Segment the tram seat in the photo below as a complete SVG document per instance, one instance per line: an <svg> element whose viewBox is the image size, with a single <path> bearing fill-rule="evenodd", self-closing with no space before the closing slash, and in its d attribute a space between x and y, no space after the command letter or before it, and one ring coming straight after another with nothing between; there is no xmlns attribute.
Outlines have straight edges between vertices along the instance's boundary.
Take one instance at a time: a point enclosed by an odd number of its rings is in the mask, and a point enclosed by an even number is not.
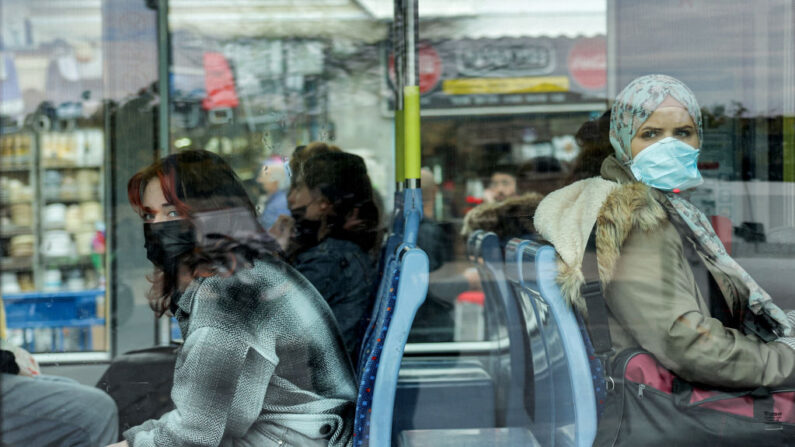
<svg viewBox="0 0 795 447"><path fill-rule="evenodd" d="M393 439L399 439L400 433L405 430L483 428L492 428L496 426L495 413L495 381L493 375L494 368L486 368L482 358L442 357L405 358L401 364L395 401L395 416L393 426ZM497 349L492 356L492 360L507 350L507 345L505 350Z"/></svg>
<svg viewBox="0 0 795 447"><path fill-rule="evenodd" d="M425 299L428 286L428 256L420 249L403 247L393 279L388 302L383 310L384 315L377 320L382 322L378 331L373 350L369 353L360 376L354 427L354 446L387 446L391 444L391 434L395 396L402 357L409 331L417 310Z"/></svg>
<svg viewBox="0 0 795 447"><path fill-rule="evenodd" d="M404 234L404 215L403 210L404 196L403 192L395 192L395 209L390 232L385 241L380 254L378 266L379 281L375 293L370 322L365 331L356 368L356 372L359 376L365 366L368 355L374 348L378 337L373 336L374 331L382 326L383 321L378 321L379 316L383 317L385 313L383 308L389 300L389 290L392 286L397 267L396 256L398 246L402 243Z"/></svg>
<svg viewBox="0 0 795 447"><path fill-rule="evenodd" d="M399 372L406 342L416 312L425 299L427 293L429 277L428 256L416 246L416 237L422 210L421 192L418 187L405 190L405 223L403 243L397 247L393 260L389 262L382 282L389 280L389 287L379 287L379 292L384 294L377 297L371 324L363 344L363 365L359 371L359 386L354 424L354 446L390 446L394 404Z"/></svg>
<svg viewBox="0 0 795 447"><path fill-rule="evenodd" d="M399 438L399 446L466 447L502 446L509 447L519 446L534 447L542 447L530 431L521 427L503 427L501 428L481 429L477 428L467 429L427 430L414 430L402 432Z"/></svg>
<svg viewBox="0 0 795 447"><path fill-rule="evenodd" d="M505 276L505 266L499 239L494 233L475 231L467 241L468 258L477 266L486 298L487 331L492 339L508 341L506 349L498 349L492 356L489 368L496 387L497 423L495 428L487 428L471 425L467 427L426 430L421 429L407 430L399 433L398 446L405 447L433 445L438 446L551 446L540 441L536 434L537 426L532 421L533 412L540 415L549 410L545 407L539 408L539 396L550 396L552 387L548 371L544 377L546 390L539 390L537 381L533 382L533 363L544 364L546 356L538 329L530 335L527 321L532 319L532 309L521 307ZM548 441L552 439L552 424L548 423L544 429L551 433L545 437ZM546 405L552 397L546 397L541 402ZM477 408L477 412L485 411L485 408ZM502 353L508 351L507 359ZM531 362L529 358L540 357ZM540 371L548 370L541 366Z"/></svg>
<svg viewBox="0 0 795 447"><path fill-rule="evenodd" d="M552 446L591 446L596 435L597 415L594 381L585 343L575 313L565 302L556 281L557 275L557 263L556 254L553 247L530 241L518 242L513 240L509 245L509 256L515 256L518 278L525 297L534 298L549 356L549 369L552 378L554 398L552 415L554 419L554 437Z"/></svg>
<svg viewBox="0 0 795 447"><path fill-rule="evenodd" d="M493 354L491 369L495 381L497 426L525 426L529 424L532 411L534 387L532 380L526 380L533 377L532 364L525 359L532 354L526 342L524 325L521 321L519 304L506 279L503 253L498 236L494 233L479 230L471 234L468 245L470 259L474 261L480 277L486 299L486 316L499 318L500 323L491 322L486 326L494 332L493 325L500 329L494 338L507 341L508 357Z"/></svg>
<svg viewBox="0 0 795 447"><path fill-rule="evenodd" d="M495 396L493 379L479 358L440 357L412 357L404 358L400 368L395 403L393 427L393 439L398 439L401 432L406 430L483 428L495 428Z"/></svg>
<svg viewBox="0 0 795 447"><path fill-rule="evenodd" d="M383 245L379 258L378 268L379 280L375 293L370 323L366 329L360 351L356 373L360 374L365 365L367 354L373 350L377 337L373 337L373 331L384 322L377 322L378 316L384 316L383 308L389 298L389 289L391 288L397 266L395 255L398 247L403 241L405 223L403 210L404 196L403 191L396 191L394 198L394 213L390 231Z"/></svg>
<svg viewBox="0 0 795 447"><path fill-rule="evenodd" d="M525 399L526 408L531 408L531 430L542 446L555 446L555 414L556 396L552 373L550 369L551 359L547 339L553 336L551 328L547 325L550 317L548 310L537 298L526 285L521 268L522 250L531 242L526 240L512 239L505 246L505 276L515 299L522 328L525 346L529 346L525 369L533 381L527 381L526 387L532 387L534 391L532 395L533 400Z"/></svg>

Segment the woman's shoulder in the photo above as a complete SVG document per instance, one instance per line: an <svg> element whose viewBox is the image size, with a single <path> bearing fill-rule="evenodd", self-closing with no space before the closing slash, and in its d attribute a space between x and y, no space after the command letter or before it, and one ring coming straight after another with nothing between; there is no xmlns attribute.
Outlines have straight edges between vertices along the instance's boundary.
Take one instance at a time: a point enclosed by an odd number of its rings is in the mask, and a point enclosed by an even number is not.
<svg viewBox="0 0 795 447"><path fill-rule="evenodd" d="M203 279L195 294L195 298L201 301L214 303L214 307L245 306L263 307L276 302L278 297L285 295L289 292L294 297L311 295L311 285L292 267L286 263L274 257L256 259L251 266L239 268L230 274L217 274Z"/></svg>
<svg viewBox="0 0 795 447"><path fill-rule="evenodd" d="M249 267L239 269L229 276L219 274L203 279L193 295L193 311L190 316L191 327L225 325L238 326L242 331L256 332L260 322L266 319L273 322L285 320L277 317L284 314L305 313L307 318L313 318L309 310L315 308L322 298L309 281L288 264L275 259L258 259Z"/></svg>

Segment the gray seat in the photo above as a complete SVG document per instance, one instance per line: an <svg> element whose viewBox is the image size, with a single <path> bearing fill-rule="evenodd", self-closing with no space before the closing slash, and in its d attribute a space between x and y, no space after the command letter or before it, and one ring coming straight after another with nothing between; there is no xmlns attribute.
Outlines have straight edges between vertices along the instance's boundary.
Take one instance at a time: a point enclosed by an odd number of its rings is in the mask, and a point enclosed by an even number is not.
<svg viewBox="0 0 795 447"><path fill-rule="evenodd" d="M492 357L491 374L494 378L497 396L497 428L477 428L418 430L401 431L397 444L404 447L413 446L506 446L552 446L554 423L549 413L552 402L552 385L545 346L535 320L535 312L527 299L524 306L506 279L501 247L496 234L477 231L468 240L468 255L477 266L486 297L487 312L498 313L492 323L497 322L496 335L501 335L500 339L508 342L507 349L501 349ZM471 412L481 412L484 408L467 408ZM535 436L536 431L543 434L545 442ZM508 359L502 359L502 351L508 351ZM539 382L544 388L539 390Z"/></svg>
<svg viewBox="0 0 795 447"><path fill-rule="evenodd" d="M487 312L499 323L498 340L508 345L500 348L500 352L507 352L508 356L499 355L493 356L492 375L495 381L497 426L528 426L533 405L534 394L532 363L526 360L531 352L526 340L524 324L521 320L521 310L512 290L506 280L502 249L497 234L478 230L471 235L469 247L473 251L469 257L474 260L480 277L485 296Z"/></svg>
<svg viewBox="0 0 795 447"><path fill-rule="evenodd" d="M540 331L547 347L549 365L548 370L551 375L553 395L553 405L548 411L554 426L552 445L578 447L592 445L596 433L597 421L593 379L585 345L575 315L562 297L557 281L557 255L552 247L529 241L513 240L508 245L508 258L513 257L513 265L509 264L509 276L515 275L524 294L531 299L537 311Z"/></svg>
<svg viewBox="0 0 795 447"><path fill-rule="evenodd" d="M424 430L403 431L399 438L399 445L404 446L464 447L506 446L528 446L533 447L541 445L527 428L520 427L504 427L506 428L476 429Z"/></svg>
<svg viewBox="0 0 795 447"><path fill-rule="evenodd" d="M479 360L442 357L434 358L404 358L399 374L395 402L393 429L394 440L402 430L477 428L495 427L494 394L494 385L492 379Z"/></svg>

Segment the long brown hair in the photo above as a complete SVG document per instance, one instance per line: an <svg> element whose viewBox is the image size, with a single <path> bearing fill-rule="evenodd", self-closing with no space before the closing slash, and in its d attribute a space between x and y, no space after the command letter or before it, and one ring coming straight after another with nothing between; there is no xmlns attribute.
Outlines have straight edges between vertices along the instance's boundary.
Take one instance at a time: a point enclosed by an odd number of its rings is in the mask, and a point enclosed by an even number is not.
<svg viewBox="0 0 795 447"><path fill-rule="evenodd" d="M132 206L139 214L143 213L143 192L149 182L156 178L160 181L161 189L166 199L197 231L197 247L181 259L181 264L186 266L192 278L217 274L232 274L238 268L252 264L255 259L278 253L278 247L257 221L255 208L238 177L228 164L219 155L203 150L185 150L165 157L136 173L128 182L128 198ZM179 289L177 281L164 280L164 273L156 267L154 273L148 277L153 286L147 294L151 307L159 317L171 307L171 298Z"/></svg>

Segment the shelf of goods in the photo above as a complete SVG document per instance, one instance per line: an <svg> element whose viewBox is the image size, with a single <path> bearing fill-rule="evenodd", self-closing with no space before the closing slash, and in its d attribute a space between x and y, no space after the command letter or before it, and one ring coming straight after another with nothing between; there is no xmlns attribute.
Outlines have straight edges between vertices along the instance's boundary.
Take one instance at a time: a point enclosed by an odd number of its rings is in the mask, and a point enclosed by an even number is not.
<svg viewBox="0 0 795 447"><path fill-rule="evenodd" d="M105 257L104 154L104 139L102 129L78 129L69 131L35 132L25 130L0 136L0 203L2 207L0 214L0 286L7 311L9 335L35 352L94 351L105 349L106 320L104 315Z"/></svg>

